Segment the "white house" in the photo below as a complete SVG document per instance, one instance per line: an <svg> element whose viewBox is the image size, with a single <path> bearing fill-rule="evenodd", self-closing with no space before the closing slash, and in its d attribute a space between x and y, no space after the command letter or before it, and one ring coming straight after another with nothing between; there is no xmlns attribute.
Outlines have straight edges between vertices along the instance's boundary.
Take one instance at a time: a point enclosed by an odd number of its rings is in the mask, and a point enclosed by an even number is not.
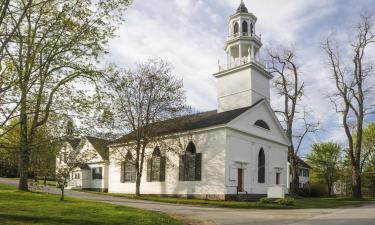
<svg viewBox="0 0 375 225"><path fill-rule="evenodd" d="M109 178L108 169L109 162L108 147L109 141L107 140L89 136L85 136L81 138L77 138L67 139L64 143L63 148L56 160L57 164L57 168L62 167L65 165L67 154L74 152L77 158L81 157L87 160L74 170L71 173L67 189L74 188L101 191L108 191L108 176Z"/></svg>
<svg viewBox="0 0 375 225"><path fill-rule="evenodd" d="M160 131L160 135L171 135L164 141L172 146L179 146L177 151L170 151L155 143L146 150L148 157L145 163L141 183L141 193L150 194L196 197L208 199L232 199L242 194L259 195L265 195L269 188L285 191L287 185L288 169L287 151L290 144L283 130L270 105L270 81L272 77L258 60L258 52L262 45L261 38L255 33L257 19L242 2L234 15L230 16L228 23L228 34L224 47L227 57L227 64L219 67L219 72L214 74L218 84L218 109L189 116L185 118L188 122L176 129ZM125 147L132 143L129 135L114 141L109 147L110 157L108 184L108 191L114 193L135 193L135 170L134 165L131 161L135 153Z"/></svg>
<svg viewBox="0 0 375 225"><path fill-rule="evenodd" d="M298 161L299 187L302 189L307 189L311 187L310 176L311 167L304 161L300 158L298 156ZM289 173L288 188L291 186L292 176L291 172L290 172ZM290 170L290 168L289 167L289 172Z"/></svg>

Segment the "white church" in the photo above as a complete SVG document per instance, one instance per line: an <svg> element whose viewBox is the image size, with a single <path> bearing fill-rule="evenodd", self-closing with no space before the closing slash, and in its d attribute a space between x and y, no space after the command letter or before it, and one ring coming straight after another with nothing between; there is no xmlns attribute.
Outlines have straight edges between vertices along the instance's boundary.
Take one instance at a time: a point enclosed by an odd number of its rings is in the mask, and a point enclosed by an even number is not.
<svg viewBox="0 0 375 225"><path fill-rule="evenodd" d="M219 67L219 71L213 75L217 80L218 106L217 110L205 112L189 116L189 123L170 134L173 138L164 141L183 147L177 152L169 151L154 143L147 151L147 157L145 161L141 184L141 194L147 194L227 200L250 195L282 195L288 192L289 181L288 160L288 151L289 141L273 110L270 105L270 81L272 76L258 60L258 53L262 45L261 39L256 33L256 17L250 13L242 1L235 13L229 17L228 28L228 36L224 44L224 49L227 55L227 65ZM103 154L103 145L99 145L101 156L73 172L70 187L97 189L114 193L135 193L135 170L134 165L131 161L133 152L128 150L129 138L125 136L106 145L107 154ZM83 144L74 146L69 144L72 149L82 146L90 150L96 151L96 147L90 144L90 140L86 139ZM124 160L118 161L119 152L126 156ZM162 134L168 134L167 130Z"/></svg>

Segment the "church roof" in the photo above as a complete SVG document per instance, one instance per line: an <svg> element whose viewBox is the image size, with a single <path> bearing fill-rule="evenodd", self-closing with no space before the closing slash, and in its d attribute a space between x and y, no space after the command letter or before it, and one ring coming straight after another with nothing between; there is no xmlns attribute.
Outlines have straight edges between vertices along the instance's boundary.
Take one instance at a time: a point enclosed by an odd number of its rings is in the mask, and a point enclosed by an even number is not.
<svg viewBox="0 0 375 225"><path fill-rule="evenodd" d="M156 128L155 135L158 136L171 134L176 133L183 132L215 126L229 123L229 122L251 108L263 101L263 99L250 106L232 110L219 113L215 110L194 114L180 117L160 122L155 126ZM112 144L116 144L125 143L134 140L135 136L134 132L132 132L120 138L113 141Z"/></svg>
<svg viewBox="0 0 375 225"><path fill-rule="evenodd" d="M239 13L248 13L248 10L243 1L241 1L240 5L238 6L240 7L238 7L236 12Z"/></svg>

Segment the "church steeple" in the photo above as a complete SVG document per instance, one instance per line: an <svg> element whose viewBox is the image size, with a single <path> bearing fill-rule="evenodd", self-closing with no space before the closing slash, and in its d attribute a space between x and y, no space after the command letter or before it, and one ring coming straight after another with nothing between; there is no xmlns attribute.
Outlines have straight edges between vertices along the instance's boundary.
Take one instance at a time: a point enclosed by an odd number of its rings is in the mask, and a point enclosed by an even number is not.
<svg viewBox="0 0 375 225"><path fill-rule="evenodd" d="M233 15L229 17L228 30L228 35L225 44L224 48L227 55L227 65L219 69L222 70L229 69L249 62L256 59L258 52L262 45L261 38L255 32L257 18L253 14L249 12L244 2L242 0L236 11Z"/></svg>
<svg viewBox="0 0 375 225"><path fill-rule="evenodd" d="M219 72L213 75L217 78L218 84L218 112L226 111L249 106L262 99L270 100L270 86L269 81L272 77L265 69L265 67L259 62L258 53L262 45L261 37L256 34L256 25L257 19L255 15L250 12L242 0L234 14L229 17L228 26L228 33L224 45L224 49L227 55L227 65L219 65Z"/></svg>

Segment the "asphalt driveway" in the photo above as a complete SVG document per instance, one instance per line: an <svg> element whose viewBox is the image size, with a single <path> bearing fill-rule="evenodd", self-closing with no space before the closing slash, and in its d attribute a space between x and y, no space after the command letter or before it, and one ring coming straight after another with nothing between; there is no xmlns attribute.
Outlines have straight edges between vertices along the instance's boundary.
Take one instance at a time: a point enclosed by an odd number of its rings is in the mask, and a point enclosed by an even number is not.
<svg viewBox="0 0 375 225"><path fill-rule="evenodd" d="M136 200L90 193L81 192L66 190L66 196L107 203L162 212L180 217L192 221L197 224L237 225L328 225L375 225L375 204L370 204L360 207L352 207L333 209L305 209L283 210L266 210L244 209L219 208L215 207L193 206L178 204L163 203L150 201ZM51 187L43 187L39 189L49 193L60 194L58 189ZM16 180L0 178L0 183L18 185Z"/></svg>

